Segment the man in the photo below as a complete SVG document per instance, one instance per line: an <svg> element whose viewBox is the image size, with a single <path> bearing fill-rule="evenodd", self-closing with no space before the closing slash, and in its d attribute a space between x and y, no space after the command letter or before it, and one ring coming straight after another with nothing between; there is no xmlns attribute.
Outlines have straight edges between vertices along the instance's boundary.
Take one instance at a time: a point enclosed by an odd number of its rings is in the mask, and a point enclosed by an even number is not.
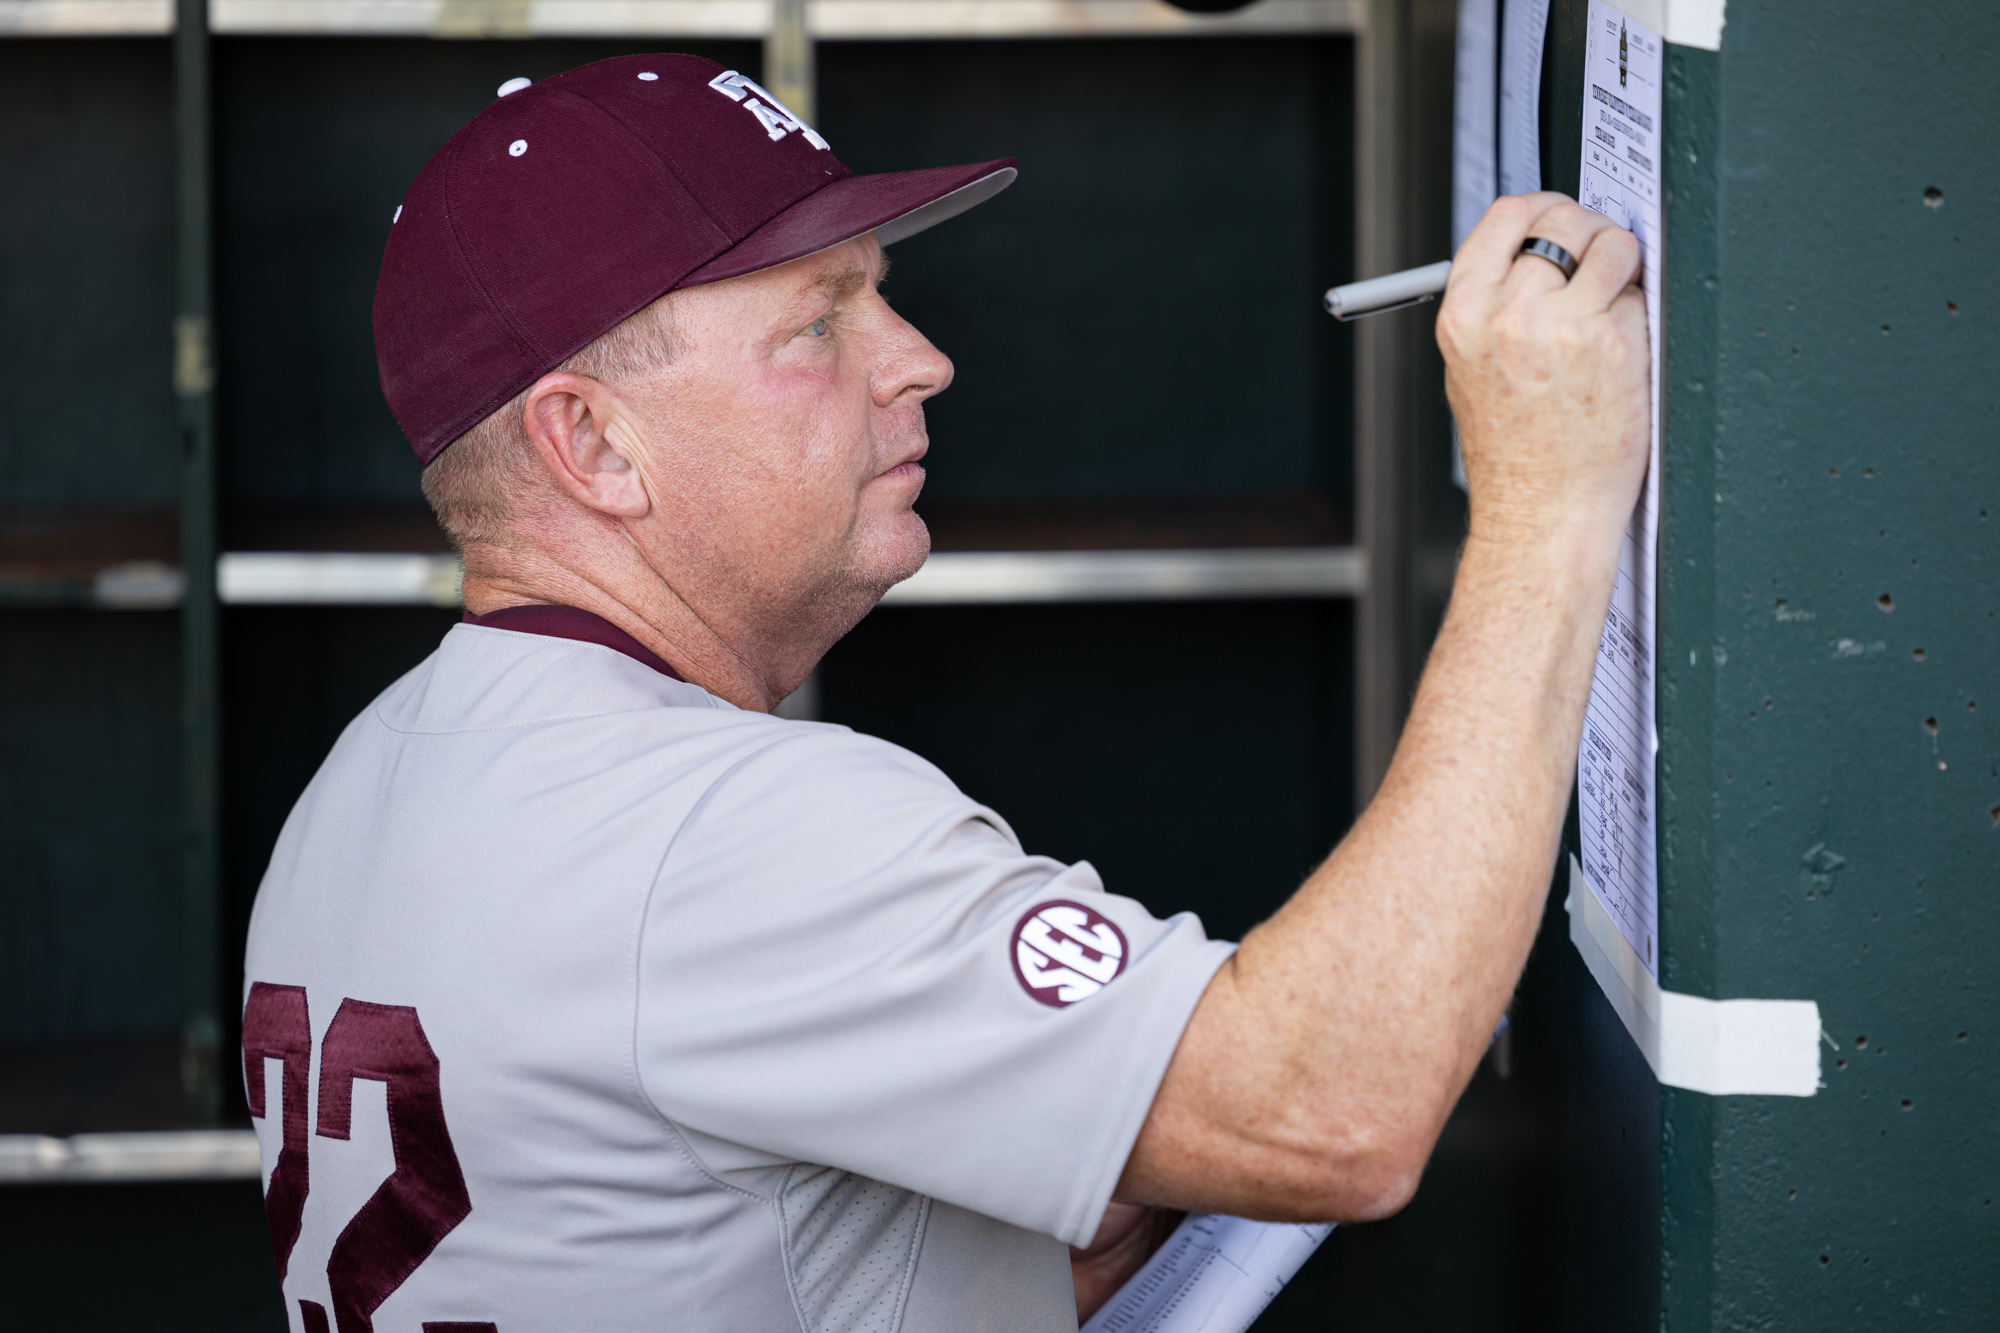
<svg viewBox="0 0 2000 1333"><path fill-rule="evenodd" d="M282 1283L299 1327L469 1329L1070 1330L1147 1252L1149 1205L1274 1219L1365 1220L1402 1206L1514 986L1540 915L1619 541L1643 471L1648 429L1645 332L1631 237L1554 194L1501 201L1462 250L1438 324L1471 480L1471 524L1452 602L1390 774L1351 834L1282 911L1233 949L1102 888L1093 870L1026 855L1004 823L915 756L841 728L769 716L833 642L924 560L922 402L949 386L952 365L880 297L884 245L1002 189L1012 162L853 178L816 134L751 81L688 56L608 60L501 98L437 153L397 212L378 289L375 324L385 393L426 466L424 490L466 557L466 622L350 726L286 824L258 899L246 965L245 1074L271 1174L267 1198ZM1580 257L1573 277L1520 247L1534 236Z"/></svg>

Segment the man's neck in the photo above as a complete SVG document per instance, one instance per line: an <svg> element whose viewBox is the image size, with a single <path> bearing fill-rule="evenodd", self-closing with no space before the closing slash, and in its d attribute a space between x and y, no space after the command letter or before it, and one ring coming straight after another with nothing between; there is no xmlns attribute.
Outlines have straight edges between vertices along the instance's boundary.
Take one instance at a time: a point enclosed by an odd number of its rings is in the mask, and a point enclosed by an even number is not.
<svg viewBox="0 0 2000 1333"><path fill-rule="evenodd" d="M469 613L481 616L509 606L545 604L575 607L604 618L667 662L684 679L737 706L754 711L767 711L778 702L771 684L662 579L591 576L560 564L535 552L474 547L468 550L462 598Z"/></svg>

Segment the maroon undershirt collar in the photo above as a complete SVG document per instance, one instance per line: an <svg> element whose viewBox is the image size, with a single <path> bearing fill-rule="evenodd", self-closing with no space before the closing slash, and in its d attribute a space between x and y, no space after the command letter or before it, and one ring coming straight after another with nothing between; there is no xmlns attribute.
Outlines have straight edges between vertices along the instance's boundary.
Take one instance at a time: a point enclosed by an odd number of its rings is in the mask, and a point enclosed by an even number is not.
<svg viewBox="0 0 2000 1333"><path fill-rule="evenodd" d="M596 614L577 608L559 605L537 604L507 607L482 615L464 614L463 623L478 626L592 643L617 651L678 682L684 679L665 661L617 626Z"/></svg>

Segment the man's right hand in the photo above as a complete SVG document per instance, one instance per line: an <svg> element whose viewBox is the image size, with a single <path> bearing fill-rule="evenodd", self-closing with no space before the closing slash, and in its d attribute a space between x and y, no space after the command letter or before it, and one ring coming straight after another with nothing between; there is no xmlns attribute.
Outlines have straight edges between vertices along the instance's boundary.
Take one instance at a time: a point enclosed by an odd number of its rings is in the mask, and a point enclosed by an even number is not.
<svg viewBox="0 0 2000 1333"><path fill-rule="evenodd" d="M1376 797L1335 852L1216 974L1191 1017L1122 1174L1120 1199L1274 1220L1359 1221L1393 1212L1408 1199L1517 982L1542 914L1574 771L1582 718L1621 545L1649 454L1649 357L1634 238L1558 194L1500 199L1459 252L1438 323L1470 478L1471 525L1449 606L1394 759ZM1519 248L1530 235L1556 242L1581 260L1573 277Z"/></svg>
<svg viewBox="0 0 2000 1333"><path fill-rule="evenodd" d="M1456 256L1436 327L1446 366L1447 393L1457 420L1471 495L1470 535L1477 540L1513 542L1547 539L1569 529L1622 533L1646 468L1650 436L1649 353L1638 241L1608 219L1559 194L1547 192L1496 200ZM1579 261L1567 282L1553 262L1520 251L1525 240L1536 237L1556 242Z"/></svg>

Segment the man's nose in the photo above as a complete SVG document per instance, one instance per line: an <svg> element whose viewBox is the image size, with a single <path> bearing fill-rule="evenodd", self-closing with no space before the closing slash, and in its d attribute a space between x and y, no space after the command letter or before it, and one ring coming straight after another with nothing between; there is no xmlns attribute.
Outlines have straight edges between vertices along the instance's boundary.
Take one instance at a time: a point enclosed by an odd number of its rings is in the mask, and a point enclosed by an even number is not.
<svg viewBox="0 0 2000 1333"><path fill-rule="evenodd" d="M875 378L875 400L878 406L887 407L902 399L919 402L942 391L949 386L955 373L952 362L910 323L885 305L884 312L887 319L884 360Z"/></svg>

